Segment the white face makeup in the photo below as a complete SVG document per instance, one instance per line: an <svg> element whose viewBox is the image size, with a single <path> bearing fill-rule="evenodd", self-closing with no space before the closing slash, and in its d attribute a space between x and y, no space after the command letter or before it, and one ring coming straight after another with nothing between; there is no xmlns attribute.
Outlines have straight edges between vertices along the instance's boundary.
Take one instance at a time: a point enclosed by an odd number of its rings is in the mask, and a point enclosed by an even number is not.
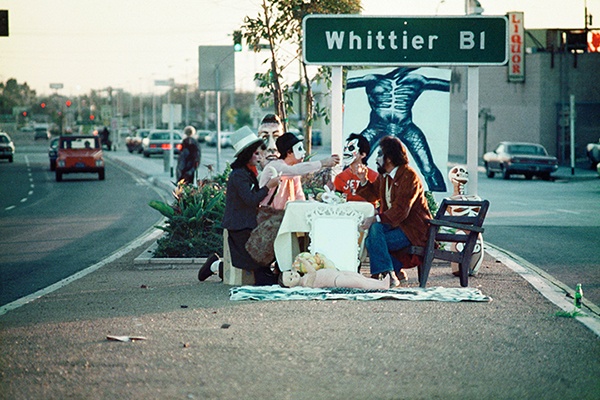
<svg viewBox="0 0 600 400"><path fill-rule="evenodd" d="M256 167L260 165L263 160L263 150L261 150L260 148L256 150L252 156L249 162L249 164Z"/></svg>
<svg viewBox="0 0 600 400"><path fill-rule="evenodd" d="M348 166L354 162L359 155L360 149L359 151L358 139L353 139L353 140L346 142L343 152L343 165Z"/></svg>
<svg viewBox="0 0 600 400"><path fill-rule="evenodd" d="M303 142L298 142L292 147L293 153L296 159L301 160L303 160L306 154L306 150L305 152L303 145Z"/></svg>
<svg viewBox="0 0 600 400"><path fill-rule="evenodd" d="M265 156L264 161L265 163L279 158L279 153L276 146L276 142L277 138L283 134L282 127L278 124L270 123L260 125L258 135L264 142L267 147L265 151Z"/></svg>
<svg viewBox="0 0 600 400"><path fill-rule="evenodd" d="M379 150L377 154L376 163L379 169L383 169L384 167L384 158L383 154L381 150Z"/></svg>

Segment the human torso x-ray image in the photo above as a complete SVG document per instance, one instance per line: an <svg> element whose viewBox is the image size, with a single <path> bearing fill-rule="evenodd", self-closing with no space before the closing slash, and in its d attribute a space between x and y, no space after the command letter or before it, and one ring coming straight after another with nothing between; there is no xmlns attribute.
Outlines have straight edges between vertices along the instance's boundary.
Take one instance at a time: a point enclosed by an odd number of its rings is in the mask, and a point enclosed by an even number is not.
<svg viewBox="0 0 600 400"><path fill-rule="evenodd" d="M399 138L406 147L410 155L411 163L420 174L428 191L446 192L446 180L449 128L449 94L451 70L447 69L425 67L419 68L398 67L373 69L353 70L348 72L346 86L344 112L344 137L357 132L366 137L371 146L368 165L375 169L375 156L378 142L383 136L393 135Z"/></svg>

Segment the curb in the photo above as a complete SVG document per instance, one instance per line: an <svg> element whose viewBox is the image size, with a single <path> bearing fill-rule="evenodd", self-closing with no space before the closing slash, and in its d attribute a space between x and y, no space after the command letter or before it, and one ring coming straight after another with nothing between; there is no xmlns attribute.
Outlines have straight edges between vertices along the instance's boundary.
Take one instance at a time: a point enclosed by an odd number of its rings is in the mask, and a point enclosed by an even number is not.
<svg viewBox="0 0 600 400"><path fill-rule="evenodd" d="M197 269L204 264L207 258L154 258L153 253L157 246L156 240L155 242L137 257L134 260L134 265L137 270L160 270L179 269L177 270L186 269Z"/></svg>
<svg viewBox="0 0 600 400"><path fill-rule="evenodd" d="M572 289L537 267L525 260L510 252L486 242L485 250L488 254L518 274L524 279L531 284L533 288L539 292L546 298L565 312L572 312L574 309ZM600 337L600 308L584 298L581 313L584 315L575 317L578 321L582 323L598 336Z"/></svg>

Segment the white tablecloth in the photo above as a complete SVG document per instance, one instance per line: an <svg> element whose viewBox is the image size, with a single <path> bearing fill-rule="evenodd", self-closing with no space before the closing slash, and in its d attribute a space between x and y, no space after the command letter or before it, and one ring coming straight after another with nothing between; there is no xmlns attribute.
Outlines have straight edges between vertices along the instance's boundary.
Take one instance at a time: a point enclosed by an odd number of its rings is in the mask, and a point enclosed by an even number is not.
<svg viewBox="0 0 600 400"><path fill-rule="evenodd" d="M290 269L294 259L300 252L298 241L295 233L300 232L310 232L310 226L306 218L307 212L316 207L349 207L367 217L374 216L374 208L372 204L367 202L349 202L336 205L332 205L315 201L296 201L287 203L283 220L274 244L274 248L276 257L279 267L282 271Z"/></svg>

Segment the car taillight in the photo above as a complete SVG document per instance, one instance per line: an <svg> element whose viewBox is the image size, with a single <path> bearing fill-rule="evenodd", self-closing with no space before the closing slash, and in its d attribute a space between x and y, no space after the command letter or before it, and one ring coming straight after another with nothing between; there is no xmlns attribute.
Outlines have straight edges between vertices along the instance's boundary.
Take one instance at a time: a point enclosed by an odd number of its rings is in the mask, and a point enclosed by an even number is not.
<svg viewBox="0 0 600 400"><path fill-rule="evenodd" d="M148 147L153 148L157 148L157 145L155 144L150 144L150 146Z"/></svg>
<svg viewBox="0 0 600 400"><path fill-rule="evenodd" d="M182 149L182 144L177 144L176 147L179 151L180 150Z"/></svg>
<svg viewBox="0 0 600 400"><path fill-rule="evenodd" d="M165 143L161 145L161 148L164 150L170 150L170 144L166 143Z"/></svg>

